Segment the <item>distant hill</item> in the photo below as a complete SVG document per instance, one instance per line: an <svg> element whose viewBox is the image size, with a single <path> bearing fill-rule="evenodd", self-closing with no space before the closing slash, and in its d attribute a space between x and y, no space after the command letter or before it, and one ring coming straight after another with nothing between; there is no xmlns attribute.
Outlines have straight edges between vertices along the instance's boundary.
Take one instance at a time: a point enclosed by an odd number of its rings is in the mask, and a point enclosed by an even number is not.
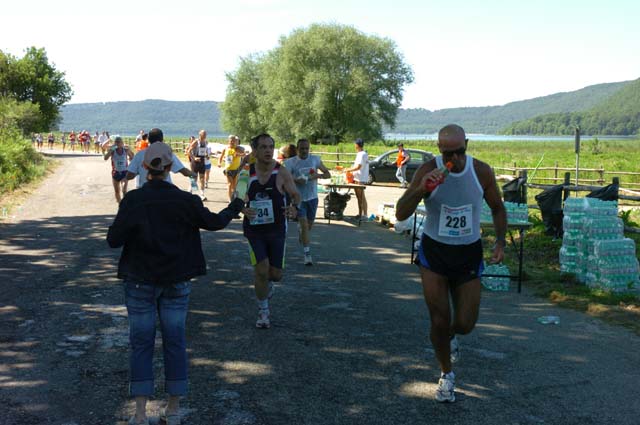
<svg viewBox="0 0 640 425"><path fill-rule="evenodd" d="M573 134L577 125L582 133L588 135L635 135L640 134L640 78L625 85L613 94L585 111L566 113L544 114L525 120L512 123L500 132L507 134L537 134L554 135Z"/></svg>
<svg viewBox="0 0 640 425"><path fill-rule="evenodd" d="M65 131L86 129L91 132L108 130L113 134L134 135L141 129L148 129L159 125L168 136L182 136L195 135L199 129L206 129L211 136L221 136L227 133L220 127L219 102L209 101L179 101L145 100L98 103L71 104L61 107L62 119L59 128ZM627 81L589 86L579 90L514 102L499 106L453 108L431 111L424 109L399 109L396 125L393 129L386 128L384 132L391 132L413 134L433 134L446 123L458 123L470 133L494 134L514 123L546 114L569 113L591 110L604 102L631 82Z"/></svg>
<svg viewBox="0 0 640 425"><path fill-rule="evenodd" d="M457 123L470 133L495 134L513 122L523 120L544 114L581 111L585 111L595 106L611 96L630 82L630 81L592 85L576 91L558 93L542 97L513 102L500 106L454 108L431 111L424 109L411 109L401 110L398 115L396 126L392 131L397 133L430 134L437 132L442 126L448 123Z"/></svg>
<svg viewBox="0 0 640 425"><path fill-rule="evenodd" d="M63 106L61 110L63 119L60 124L60 129L65 131L86 129L91 132L107 130L114 134L133 135L138 133L140 129L148 130L154 127L160 127L167 136L181 136L196 135L200 129L206 129L211 136L224 134L220 128L220 114L217 102L209 101L179 101L145 100L143 101L128 101L97 103L71 104Z"/></svg>

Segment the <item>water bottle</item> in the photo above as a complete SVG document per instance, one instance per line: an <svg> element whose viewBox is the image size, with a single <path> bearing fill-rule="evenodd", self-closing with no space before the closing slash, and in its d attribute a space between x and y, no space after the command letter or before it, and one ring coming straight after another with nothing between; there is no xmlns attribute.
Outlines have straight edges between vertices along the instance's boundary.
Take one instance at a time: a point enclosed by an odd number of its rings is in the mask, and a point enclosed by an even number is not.
<svg viewBox="0 0 640 425"><path fill-rule="evenodd" d="M432 192L438 186L443 183L446 177L450 172L451 168L453 168L453 163L448 161L445 165L439 168L442 174L438 179L434 180L428 180L425 185L425 188L428 192Z"/></svg>
<svg viewBox="0 0 640 425"><path fill-rule="evenodd" d="M237 198L244 199L246 195L248 190L249 180L249 171L247 167L245 167L239 172L235 191L235 197Z"/></svg>
<svg viewBox="0 0 640 425"><path fill-rule="evenodd" d="M560 320L559 316L542 316L537 319L538 323L546 325L550 324L554 324L556 325L560 324Z"/></svg>

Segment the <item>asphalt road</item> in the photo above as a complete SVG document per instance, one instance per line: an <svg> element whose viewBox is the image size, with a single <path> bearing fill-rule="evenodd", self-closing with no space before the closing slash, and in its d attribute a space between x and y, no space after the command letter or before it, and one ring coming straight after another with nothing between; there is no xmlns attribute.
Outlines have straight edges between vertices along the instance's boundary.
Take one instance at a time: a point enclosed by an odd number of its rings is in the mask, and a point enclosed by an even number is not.
<svg viewBox="0 0 640 425"><path fill-rule="evenodd" d="M640 337L577 312L561 309L524 292L484 293L478 325L472 334L460 338L463 356L457 367L457 402L446 406L433 401L439 371L428 338L428 315L422 297L417 268L409 264L409 240L373 222L355 226L353 220L330 222L319 219L313 231L314 266L305 268L294 225L288 237L285 276L272 301L273 327L268 331L255 329L256 310L247 248L238 219L223 231L202 233L209 274L194 281L188 324L190 391L183 403L184 424L288 424L520 424L640 424ZM127 395L128 358L126 313L121 284L115 277L119 250L110 250L105 241L106 230L116 211L108 165L97 156L64 156L59 167L10 218L0 224L0 424L123 424L135 407ZM225 207L223 176L215 169L205 205L215 211ZM385 186L366 189L372 213L380 202L396 200L401 190ZM150 406L153 415L162 404L162 362L159 348L156 353L157 397ZM535 318L545 315L560 315L560 325L540 325ZM355 197L346 212L355 216ZM177 184L186 189L187 179L177 178Z"/></svg>

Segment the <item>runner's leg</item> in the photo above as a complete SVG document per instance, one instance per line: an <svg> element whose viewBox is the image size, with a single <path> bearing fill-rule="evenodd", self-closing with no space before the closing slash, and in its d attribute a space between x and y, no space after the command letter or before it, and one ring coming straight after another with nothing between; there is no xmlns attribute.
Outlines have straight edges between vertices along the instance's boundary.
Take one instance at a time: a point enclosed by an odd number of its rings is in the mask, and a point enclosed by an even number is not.
<svg viewBox="0 0 640 425"><path fill-rule="evenodd" d="M454 333L464 335L470 333L474 328L478 318L481 293L481 286L480 279L478 278L456 286L452 293L452 297L454 306L454 310L452 330L452 337Z"/></svg>
<svg viewBox="0 0 640 425"><path fill-rule="evenodd" d="M114 179L112 179L113 186L114 188L115 196L117 203L120 203L121 201L120 186L120 182Z"/></svg>
<svg viewBox="0 0 640 425"><path fill-rule="evenodd" d="M447 373L451 371L450 351L451 317L449 298L449 287L448 280L443 276L439 275L424 267L420 267L424 298L429 311L431 328L430 329L430 339L434 348L437 360L443 373Z"/></svg>

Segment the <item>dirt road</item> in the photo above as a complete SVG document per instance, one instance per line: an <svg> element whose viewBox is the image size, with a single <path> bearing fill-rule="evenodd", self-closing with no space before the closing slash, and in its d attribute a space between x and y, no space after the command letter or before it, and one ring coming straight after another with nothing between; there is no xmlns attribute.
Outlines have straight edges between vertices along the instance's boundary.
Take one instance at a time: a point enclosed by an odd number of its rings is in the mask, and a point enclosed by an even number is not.
<svg viewBox="0 0 640 425"><path fill-rule="evenodd" d="M623 329L612 327L579 313L560 309L527 294L484 292L479 324L473 334L461 338L463 360L456 368L458 400L454 405L440 405L433 400L438 371L427 336L428 320L416 269L409 264L409 240L371 222L358 227L350 223L319 220L313 234L314 267L304 267L295 227L291 228L287 249L287 269L273 301L274 327L267 331L254 329L256 312L247 249L238 220L222 231L202 233L209 274L195 281L188 320L190 391L183 404L184 423L238 425L287 424L564 424L638 424L640 413L640 338ZM63 425L124 424L134 407L127 395L128 357L127 323L121 284L115 277L119 250L109 250L104 238L117 208L112 192L108 166L98 156L64 156L61 167L16 211L16 217L0 225L0 425L51 424ZM214 211L225 207L222 175L214 170L206 204ZM366 189L372 212L381 201L393 201L401 192L397 189L374 187ZM163 400L160 350L156 354L157 397L151 405L155 415ZM536 322L538 315L560 315L561 325L541 325ZM346 214L355 214L355 200L350 203ZM187 188L186 180L179 178L176 184Z"/></svg>

